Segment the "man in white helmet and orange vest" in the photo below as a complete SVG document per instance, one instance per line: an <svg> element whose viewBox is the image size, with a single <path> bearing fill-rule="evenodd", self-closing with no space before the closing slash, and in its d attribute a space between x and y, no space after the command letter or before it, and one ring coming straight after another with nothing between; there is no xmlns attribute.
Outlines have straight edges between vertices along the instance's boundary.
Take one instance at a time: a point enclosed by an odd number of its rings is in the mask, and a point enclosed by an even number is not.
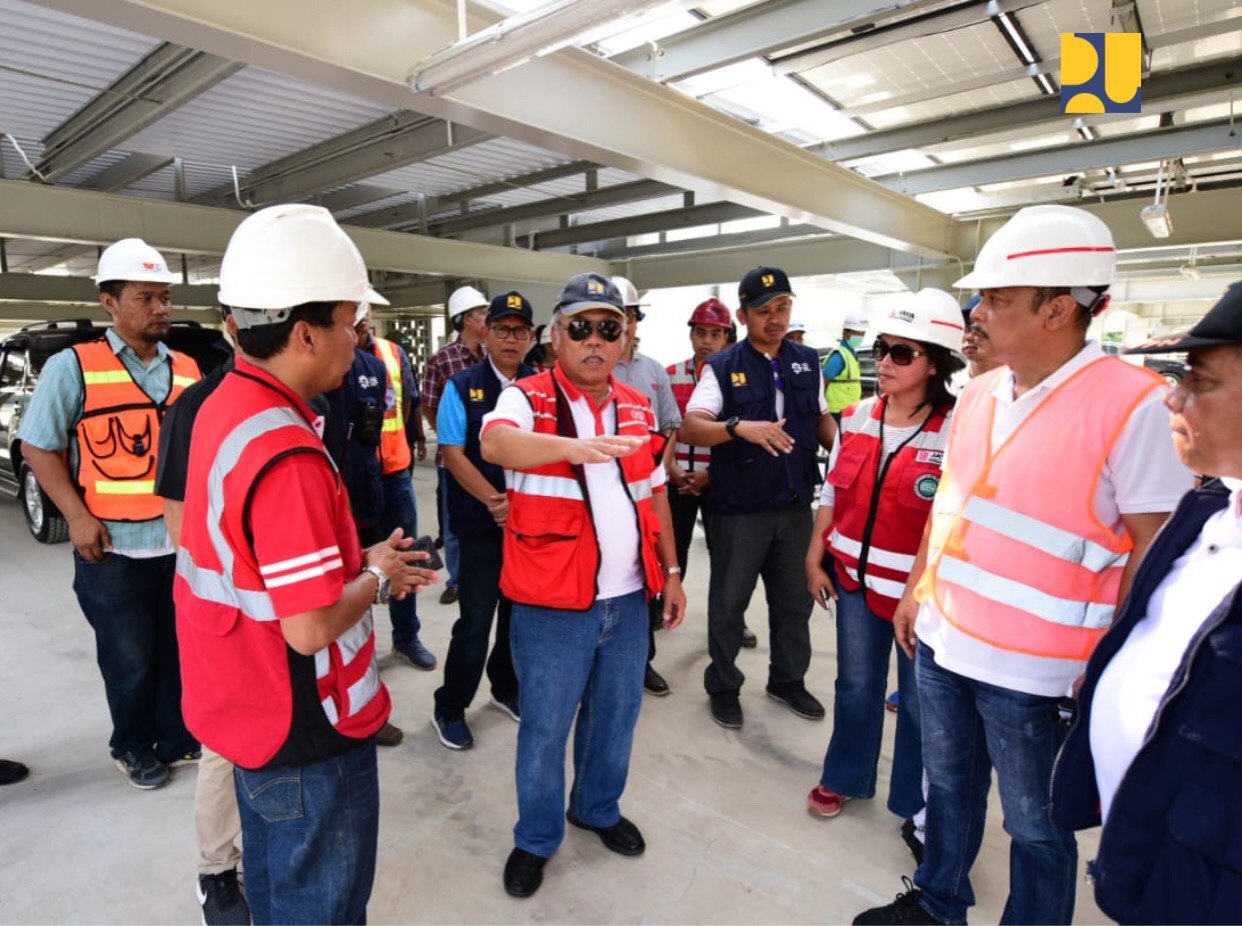
<svg viewBox="0 0 1242 926"><path fill-rule="evenodd" d="M201 375L195 361L163 345L171 324L171 284L178 280L155 249L136 237L116 242L101 254L96 280L101 302L114 323L103 338L61 352L47 361L18 432L23 457L52 501L67 519L74 551L75 591L84 614L96 633L97 656L112 720L111 755L133 786L149 791L169 781L169 764L197 760L200 747L183 722L172 596L174 553L154 487L160 426L166 409Z"/></svg>
<svg viewBox="0 0 1242 926"><path fill-rule="evenodd" d="M175 587L187 723L203 742L234 763L248 898L255 923L364 922L374 876L378 833L378 780L374 739L390 713L391 699L378 674L371 606L435 580L433 572L413 566L427 555L408 551L411 541L396 530L386 541L361 550L342 479L316 431L310 398L339 385L353 363L358 302L384 303L368 285L362 256L326 210L312 205L272 206L246 217L231 237L220 270L220 301L231 308L241 352L234 367L203 405L193 431Z"/></svg>
<svg viewBox="0 0 1242 926"><path fill-rule="evenodd" d="M893 622L898 644L917 661L924 763L928 784L925 853L911 888L891 904L861 913L855 923L963 923L974 898L968 876L981 844L992 773L997 776L1010 846L1010 892L1001 923L1065 924L1072 920L1078 857L1074 837L1052 820L1049 801L1053 763L1066 731L1064 702L1109 623L1149 542L1192 481L1169 441L1163 382L1151 372L1108 356L1086 335L1089 322L1106 306L1116 258L1112 236L1102 221L1084 210L1060 205L1023 208L983 245L972 271L956 285L979 290L982 299L971 316L1003 366L972 380L958 401L927 532Z"/></svg>
<svg viewBox="0 0 1242 926"><path fill-rule="evenodd" d="M448 304L448 314L458 337L433 354L425 368L422 386L421 411L432 428L436 427L438 409L445 385L452 376L482 362L484 358L483 344L489 301L485 295L473 286L463 286L452 292ZM458 541L452 529L448 506L447 471L444 466L442 451L438 447L436 457L438 481L437 500L447 579L439 602L449 605L457 603L460 557Z"/></svg>

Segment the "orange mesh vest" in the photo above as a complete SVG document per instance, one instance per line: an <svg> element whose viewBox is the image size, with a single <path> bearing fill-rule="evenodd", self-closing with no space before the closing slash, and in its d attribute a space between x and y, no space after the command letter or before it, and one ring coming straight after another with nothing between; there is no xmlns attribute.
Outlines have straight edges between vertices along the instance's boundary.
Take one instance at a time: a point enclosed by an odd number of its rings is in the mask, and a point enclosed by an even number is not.
<svg viewBox="0 0 1242 926"><path fill-rule="evenodd" d="M397 347L393 342L373 336L377 356L384 362L387 371L388 381L381 439L381 452L383 463L383 471L385 475L409 468L412 464L412 455L406 435L403 400L403 388L400 359Z"/></svg>

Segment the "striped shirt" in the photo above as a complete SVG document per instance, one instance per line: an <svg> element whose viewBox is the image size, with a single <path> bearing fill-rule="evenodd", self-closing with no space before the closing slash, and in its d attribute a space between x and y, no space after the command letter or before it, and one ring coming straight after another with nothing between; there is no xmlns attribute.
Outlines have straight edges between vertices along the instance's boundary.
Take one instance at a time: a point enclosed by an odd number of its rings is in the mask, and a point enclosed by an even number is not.
<svg viewBox="0 0 1242 926"><path fill-rule="evenodd" d="M73 435L84 409L84 391L80 365L72 348L59 352L48 360L40 374L37 386L21 422L17 437L25 443L50 452L70 451L69 472L77 472L78 452ZM171 389L171 351L162 343L157 343L157 356L145 365L134 350L111 329L107 329L105 337L136 383L146 394L158 400L168 396ZM113 550L119 554L140 558L169 554L174 551L162 517L152 521L140 522L102 521L111 536Z"/></svg>
<svg viewBox="0 0 1242 926"><path fill-rule="evenodd" d="M459 339L436 351L428 361L423 377L421 402L426 408L435 413L438 409L446 382L452 375L465 370L484 359L484 354L481 349L475 354ZM437 468L443 468L442 452L437 447L436 464Z"/></svg>

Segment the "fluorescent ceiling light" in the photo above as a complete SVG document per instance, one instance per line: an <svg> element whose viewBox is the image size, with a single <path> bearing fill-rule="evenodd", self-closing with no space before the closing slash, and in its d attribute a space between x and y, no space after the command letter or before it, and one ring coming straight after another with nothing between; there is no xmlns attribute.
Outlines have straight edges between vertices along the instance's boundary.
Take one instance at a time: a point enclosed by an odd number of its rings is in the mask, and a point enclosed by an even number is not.
<svg viewBox="0 0 1242 926"><path fill-rule="evenodd" d="M440 95L560 49L609 20L640 13L663 4L668 0L556 0L536 9L515 15L443 49L417 63L411 68L409 83L414 91Z"/></svg>
<svg viewBox="0 0 1242 926"><path fill-rule="evenodd" d="M1041 89L1045 95L1053 95L1055 91L1047 75L1040 73L1035 78Z"/></svg>
<svg viewBox="0 0 1242 926"><path fill-rule="evenodd" d="M1008 13L1000 12L996 17L1006 34L1012 42L1022 58L1024 64L1030 65L1037 62L1037 58L1019 29L1015 26Z"/></svg>
<svg viewBox="0 0 1242 926"><path fill-rule="evenodd" d="M1172 229L1171 218L1164 203L1146 205L1141 211L1141 217L1148 230L1153 237L1160 239L1167 238L1171 235Z"/></svg>

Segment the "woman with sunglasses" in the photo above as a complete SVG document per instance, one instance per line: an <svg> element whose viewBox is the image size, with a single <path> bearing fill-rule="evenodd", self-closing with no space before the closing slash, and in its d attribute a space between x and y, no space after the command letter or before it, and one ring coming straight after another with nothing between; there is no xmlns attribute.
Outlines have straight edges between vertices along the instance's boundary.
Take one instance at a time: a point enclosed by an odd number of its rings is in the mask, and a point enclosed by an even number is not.
<svg viewBox="0 0 1242 926"><path fill-rule="evenodd" d="M808 795L808 813L821 818L835 817L849 800L874 798L883 730L885 690L894 638L891 622L916 556L938 484L953 399L947 388L950 377L965 364L959 357L964 329L961 310L951 294L926 288L905 298L876 328L877 396L846 407L831 459L805 564L809 591L826 610L829 598L836 600L838 673L835 685L834 726L819 785ZM904 820L903 836L917 859L921 850L913 818L924 808L918 702L913 662L897 649L899 706L888 808Z"/></svg>

